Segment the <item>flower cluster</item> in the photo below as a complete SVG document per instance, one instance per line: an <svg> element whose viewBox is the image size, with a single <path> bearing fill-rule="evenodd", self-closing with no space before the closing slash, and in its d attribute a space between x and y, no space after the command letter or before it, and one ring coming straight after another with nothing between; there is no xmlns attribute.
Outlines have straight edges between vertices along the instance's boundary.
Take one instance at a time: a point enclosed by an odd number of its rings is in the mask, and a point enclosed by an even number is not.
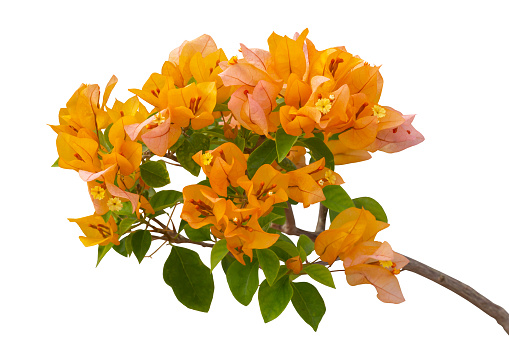
<svg viewBox="0 0 509 339"><path fill-rule="evenodd" d="M94 211L93 215L69 220L78 224L86 237L79 237L85 246L99 245L104 250L99 259L111 248L126 256L133 252L142 261L153 239L173 243L189 242L214 247L213 252L222 254L222 258L232 257L242 266L260 265L271 284L283 276L292 276L288 283L315 265L306 259L313 251L330 266L338 259L343 261L348 283L352 285L371 283L378 289L379 300L398 303L404 300L395 276L408 260L394 252L388 244L374 241L375 235L388 226L378 207L344 197L345 206L338 203L335 195L345 191L338 186L344 183L334 166L367 160L376 151L397 152L422 142L424 138L411 124L414 117L379 103L383 82L379 69L340 47L318 50L308 38L307 29L291 38L273 33L268 39L268 50L239 45L241 55L228 58L208 34L184 43L170 53L159 73L152 73L141 89L130 89L134 96L123 102L117 100L110 106L106 105L117 80L114 75L106 86L102 99L98 85L81 85L59 112L59 125L50 126L57 134L58 167L75 170L87 184ZM303 240L297 246L280 232L299 234L288 218L292 205L302 204L304 208L321 202L336 214L329 229L320 233L311 247ZM180 166L196 176L202 171L208 179L185 187L182 191L154 190L170 183L167 164ZM181 226L177 229L171 220L175 207L182 204ZM157 217L169 208L173 208L168 225L158 221ZM270 260L261 258L276 258L275 276L267 265ZM277 275L280 260L287 270Z"/></svg>

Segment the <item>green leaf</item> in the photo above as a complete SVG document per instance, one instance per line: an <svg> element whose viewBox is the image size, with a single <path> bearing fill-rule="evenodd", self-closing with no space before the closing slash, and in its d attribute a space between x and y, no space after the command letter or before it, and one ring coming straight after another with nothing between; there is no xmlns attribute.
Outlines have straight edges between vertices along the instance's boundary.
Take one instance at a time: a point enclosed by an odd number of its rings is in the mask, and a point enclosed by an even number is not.
<svg viewBox="0 0 509 339"><path fill-rule="evenodd" d="M298 256L299 256L299 252L297 248L293 243L294 242L288 242L284 240L280 238L270 247L268 248L270 249L276 253L279 258L283 261L285 261L293 257Z"/></svg>
<svg viewBox="0 0 509 339"><path fill-rule="evenodd" d="M283 98L277 98L276 101L277 106L274 108L272 112L276 112L280 110L281 107L285 105L285 99Z"/></svg>
<svg viewBox="0 0 509 339"><path fill-rule="evenodd" d="M170 183L169 175L164 162L154 161L148 161L141 165L140 166L140 173L143 180L146 184L152 187L162 187Z"/></svg>
<svg viewBox="0 0 509 339"><path fill-rule="evenodd" d="M106 137L103 133L102 131L98 131L98 137L100 145L101 145L105 148L107 152L110 152L113 148L113 146ZM107 127L112 128L110 127L114 124L111 124ZM109 134L109 130L108 128L108 132Z"/></svg>
<svg viewBox="0 0 509 339"><path fill-rule="evenodd" d="M118 245L114 245L113 248L116 252L125 257L129 257L132 252L132 246L128 247L128 243L130 243L131 239L131 234L127 236L120 240L120 244Z"/></svg>
<svg viewBox="0 0 509 339"><path fill-rule="evenodd" d="M186 222L184 226L184 230L187 236L190 240L198 242L211 240L210 235L210 226L204 226L198 229L193 228Z"/></svg>
<svg viewBox="0 0 509 339"><path fill-rule="evenodd" d="M246 144L246 141L244 137L242 137L240 132L239 132L234 140L235 145L243 152Z"/></svg>
<svg viewBox="0 0 509 339"><path fill-rule="evenodd" d="M331 224L332 222L332 221L336 218L339 213L339 212L333 210L329 210L329 217Z"/></svg>
<svg viewBox="0 0 509 339"><path fill-rule="evenodd" d="M217 265L217 264L223 260L223 258L227 255L229 251L226 246L226 239L222 239L217 242L216 242L212 248L211 253L211 266L210 270L212 271Z"/></svg>
<svg viewBox="0 0 509 339"><path fill-rule="evenodd" d="M279 128L281 129L278 129L275 136L275 140L277 153L277 157L278 163L284 160L298 138L298 136L295 136L289 135L285 132L283 128Z"/></svg>
<svg viewBox="0 0 509 339"><path fill-rule="evenodd" d="M278 275L279 270L280 266L280 261L278 257L274 252L269 249L257 249L256 251L259 264L265 276L267 283L271 286L275 281Z"/></svg>
<svg viewBox="0 0 509 339"><path fill-rule="evenodd" d="M261 228L265 231L267 231L268 228L270 228L272 222L275 222L280 220L281 219L281 215L272 212L264 216L259 218L258 221L259 224Z"/></svg>
<svg viewBox="0 0 509 339"><path fill-rule="evenodd" d="M178 139L176 143L169 148L169 151L175 153L180 146L184 143L186 137L182 134L181 134Z"/></svg>
<svg viewBox="0 0 509 339"><path fill-rule="evenodd" d="M280 167L288 172L289 172L293 171L297 169L296 165L289 159L287 158L285 158L280 162L278 164Z"/></svg>
<svg viewBox="0 0 509 339"><path fill-rule="evenodd" d="M297 244L298 249L299 248L301 248L305 251L306 255L310 255L314 250L314 242L307 236L303 234L302 233L299 237Z"/></svg>
<svg viewBox="0 0 509 339"><path fill-rule="evenodd" d="M249 305L258 287L259 282L258 273L259 269L257 260L253 258L253 262L246 260L244 265L237 261L233 262L228 269L226 276L230 290L237 301L245 306Z"/></svg>
<svg viewBox="0 0 509 339"><path fill-rule="evenodd" d="M106 224L109 220L111 215L112 215L112 211L108 211L108 212L100 216L103 218L103 219Z"/></svg>
<svg viewBox="0 0 509 339"><path fill-rule="evenodd" d="M234 257L230 255L226 255L221 261L221 263L224 273L226 274L229 268L233 262L237 261Z"/></svg>
<svg viewBox="0 0 509 339"><path fill-rule="evenodd" d="M104 246L98 246L98 257L96 265L96 267L98 266L102 259L106 254L113 246L113 243L110 242L110 243Z"/></svg>
<svg viewBox="0 0 509 339"><path fill-rule="evenodd" d="M375 200L369 197L362 197L354 199L353 200L355 207L359 208L363 208L367 210L373 214L377 220L387 223L388 219L386 214L381 205Z"/></svg>
<svg viewBox="0 0 509 339"><path fill-rule="evenodd" d="M173 207L175 204L183 202L183 196L182 192L177 191L173 190L163 190L158 192L150 199L150 203L154 210L156 211L162 210L169 207Z"/></svg>
<svg viewBox="0 0 509 339"><path fill-rule="evenodd" d="M305 265L303 268L303 272L307 273L312 279L325 285L332 288L336 288L335 287L332 275L330 271L324 266L319 264L314 264L310 265Z"/></svg>
<svg viewBox="0 0 509 339"><path fill-rule="evenodd" d="M323 188L323 192L327 200L321 202L324 206L333 211L339 212L339 213L346 209L351 207L355 207L354 203L346 192L341 186L337 185L329 185Z"/></svg>
<svg viewBox="0 0 509 339"><path fill-rule="evenodd" d="M249 155L247 162L247 169L249 178L252 178L253 176L260 167L265 164L270 164L277 158L277 154L276 147L274 140L267 139Z"/></svg>
<svg viewBox="0 0 509 339"><path fill-rule="evenodd" d="M210 143L210 138L200 133L193 133L189 138L185 139L181 147L176 151L177 158L180 164L188 171L195 176L198 176L200 172L200 167L191 157L200 151L205 151L209 149Z"/></svg>
<svg viewBox="0 0 509 339"><path fill-rule="evenodd" d="M334 162L334 156L326 144L320 139L316 137L311 138L298 140L300 144L301 143L310 150L311 157L316 161L321 160L319 159L325 158L325 167L330 168L328 169L334 170L335 165Z"/></svg>
<svg viewBox="0 0 509 339"><path fill-rule="evenodd" d="M292 283L291 285L293 289L293 295L291 300L294 307L297 312L305 322L311 326L316 333L319 324L326 310L325 304L319 292L312 284L305 282L299 282L297 283Z"/></svg>
<svg viewBox="0 0 509 339"><path fill-rule="evenodd" d="M151 235L150 231L146 230L138 230L132 234L132 248L135 255L140 264L144 258L150 247L151 243Z"/></svg>
<svg viewBox="0 0 509 339"><path fill-rule="evenodd" d="M284 310L292 298L293 294L293 289L290 283L289 277L286 275L270 286L265 279L260 286L258 297L261 314L265 323L269 322L277 318Z"/></svg>
<svg viewBox="0 0 509 339"><path fill-rule="evenodd" d="M302 262L303 262L307 260L307 255L308 255L305 250L301 247L298 247L299 252L299 256L300 256Z"/></svg>
<svg viewBox="0 0 509 339"><path fill-rule="evenodd" d="M58 157L51 167L59 167L58 162L59 164L59 159Z"/></svg>
<svg viewBox="0 0 509 339"><path fill-rule="evenodd" d="M122 202L122 208L118 211L115 212L115 214L124 216L129 215L135 215L133 214L132 203L129 201L124 201L126 202Z"/></svg>
<svg viewBox="0 0 509 339"><path fill-rule="evenodd" d="M176 297L182 304L191 309L203 312L208 312L212 301L214 290L214 286L213 277L208 267L204 265L197 253L191 250L181 247L173 246L170 254L164 265L163 272L164 281L172 288Z"/></svg>
<svg viewBox="0 0 509 339"><path fill-rule="evenodd" d="M122 235L130 229L132 225L137 219L129 218L125 218L127 219L123 219L118 226L118 233L120 237Z"/></svg>
<svg viewBox="0 0 509 339"><path fill-rule="evenodd" d="M222 104L216 104L215 109L214 107L214 112L223 111L229 111L228 104L224 104L224 103Z"/></svg>

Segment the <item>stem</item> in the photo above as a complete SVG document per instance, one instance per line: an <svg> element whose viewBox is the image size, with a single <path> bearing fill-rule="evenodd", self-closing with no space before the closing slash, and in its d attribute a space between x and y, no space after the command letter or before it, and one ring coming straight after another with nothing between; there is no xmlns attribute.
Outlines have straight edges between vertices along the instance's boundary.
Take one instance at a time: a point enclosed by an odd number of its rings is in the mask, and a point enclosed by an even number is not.
<svg viewBox="0 0 509 339"><path fill-rule="evenodd" d="M471 303L493 318L502 326L505 331L509 334L509 315L505 309L495 304L469 286L443 273L407 256L410 262L402 269L404 270L413 272L426 278L444 287L457 294Z"/></svg>
<svg viewBox="0 0 509 339"><path fill-rule="evenodd" d="M318 218L316 227L315 232L323 232L325 229L326 219L327 221L328 208L326 207L321 203L320 204Z"/></svg>
<svg viewBox="0 0 509 339"><path fill-rule="evenodd" d="M505 309L495 304L469 286L443 273L405 255L410 262L404 267L402 271L411 271L436 283L450 290L471 303L493 318L502 326L505 331L509 334L509 314ZM294 232L290 235L296 235L305 234L314 242L319 233L306 231L295 227ZM318 260L317 264L327 265L327 263ZM275 227L279 229L284 232L284 229Z"/></svg>

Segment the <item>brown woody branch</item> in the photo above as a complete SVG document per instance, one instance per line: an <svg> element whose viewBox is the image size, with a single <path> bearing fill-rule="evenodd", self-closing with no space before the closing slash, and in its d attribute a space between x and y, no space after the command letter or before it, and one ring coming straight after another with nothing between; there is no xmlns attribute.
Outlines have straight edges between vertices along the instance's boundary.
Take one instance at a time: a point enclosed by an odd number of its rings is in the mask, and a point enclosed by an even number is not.
<svg viewBox="0 0 509 339"><path fill-rule="evenodd" d="M403 270L413 272L426 278L450 290L471 303L496 320L502 327L509 335L509 315L507 311L500 306L495 304L469 286L445 274L418 261L406 256L409 262ZM292 214L290 221L294 223L288 226L286 223L282 226L273 224L272 227L291 235L299 235L304 234L314 241L321 231L311 232L296 227L291 207L286 212ZM291 230L291 234L285 231L287 228ZM324 262L316 262L319 264L328 265ZM289 220L287 214L287 222ZM321 204L320 209L323 209Z"/></svg>

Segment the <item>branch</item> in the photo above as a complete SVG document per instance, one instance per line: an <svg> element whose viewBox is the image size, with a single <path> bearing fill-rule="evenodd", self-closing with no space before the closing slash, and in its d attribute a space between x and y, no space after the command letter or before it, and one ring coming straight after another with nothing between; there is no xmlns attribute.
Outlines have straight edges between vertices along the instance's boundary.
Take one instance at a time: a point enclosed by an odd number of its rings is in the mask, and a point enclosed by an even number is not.
<svg viewBox="0 0 509 339"><path fill-rule="evenodd" d="M436 283L450 290L471 303L493 318L502 326L505 331L509 334L509 314L505 309L495 304L469 286L443 273L405 255L410 262L402 269L405 271L411 271ZM314 241L320 232L311 232L294 227L294 232L290 235L296 235L305 234L312 240ZM327 263L319 261L315 264L329 265ZM283 232L284 232L284 228L276 228Z"/></svg>
<svg viewBox="0 0 509 339"><path fill-rule="evenodd" d="M327 221L328 208L326 207L321 203L320 204L318 218L316 227L315 232L323 232L325 229L326 219Z"/></svg>
<svg viewBox="0 0 509 339"><path fill-rule="evenodd" d="M493 318L502 326L505 331L509 334L509 315L505 309L495 304L469 286L445 274L407 256L410 262L402 269L405 270L410 271L422 276L444 287L457 294L471 303Z"/></svg>

